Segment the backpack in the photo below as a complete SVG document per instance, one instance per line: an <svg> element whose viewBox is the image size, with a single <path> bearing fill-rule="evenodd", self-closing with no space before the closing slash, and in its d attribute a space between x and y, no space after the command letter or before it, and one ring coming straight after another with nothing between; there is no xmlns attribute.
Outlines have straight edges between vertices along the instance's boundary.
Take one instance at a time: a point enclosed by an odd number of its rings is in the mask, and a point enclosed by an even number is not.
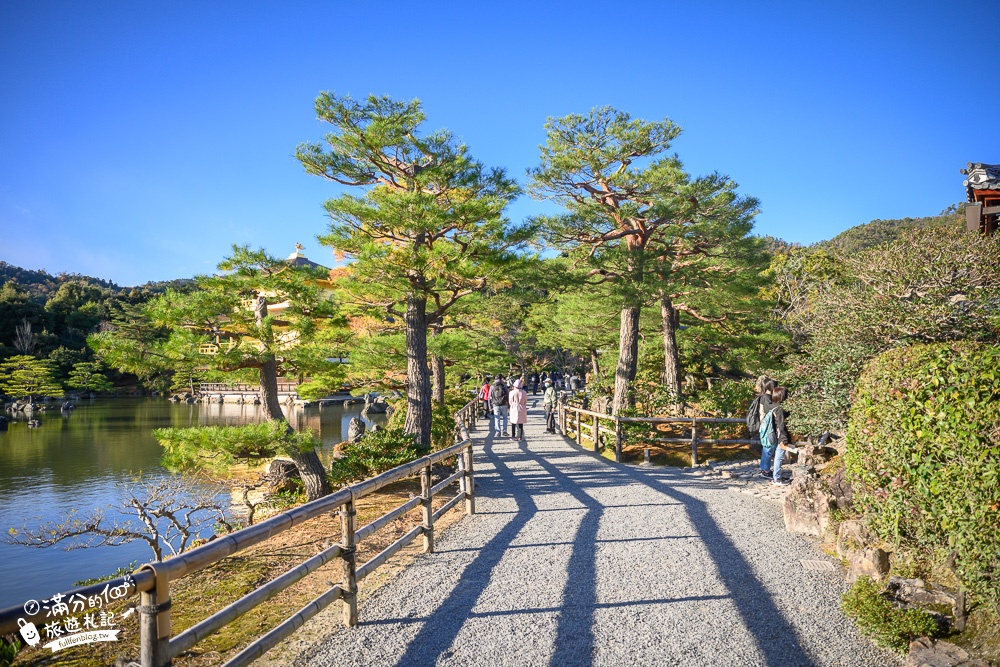
<svg viewBox="0 0 1000 667"><path fill-rule="evenodd" d="M773 415L773 413L776 408L772 408L765 416L760 425L759 430L759 436L762 447L773 447L777 444L778 436L776 426Z"/></svg>
<svg viewBox="0 0 1000 667"><path fill-rule="evenodd" d="M751 403L745 420L750 433L755 433L760 430L761 424L760 408L762 396L758 394Z"/></svg>
<svg viewBox="0 0 1000 667"><path fill-rule="evenodd" d="M489 399L492 406L502 406L507 405L508 399L508 391L505 385L501 384L492 386Z"/></svg>

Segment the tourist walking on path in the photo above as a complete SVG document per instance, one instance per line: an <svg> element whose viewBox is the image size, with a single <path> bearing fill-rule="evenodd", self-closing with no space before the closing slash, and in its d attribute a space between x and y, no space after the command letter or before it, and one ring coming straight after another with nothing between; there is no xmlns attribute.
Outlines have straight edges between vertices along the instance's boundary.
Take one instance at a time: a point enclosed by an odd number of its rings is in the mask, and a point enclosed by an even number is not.
<svg viewBox="0 0 1000 667"><path fill-rule="evenodd" d="M508 390L504 380L503 375L498 373L490 389L489 401L494 415L495 425L494 431L497 436L507 436L508 406Z"/></svg>
<svg viewBox="0 0 1000 667"><path fill-rule="evenodd" d="M536 372L531 375L530 381L531 383L532 395L536 395L539 384L539 376L537 372Z"/></svg>
<svg viewBox="0 0 1000 667"><path fill-rule="evenodd" d="M755 388L757 395L751 403L747 418L747 424L751 433L759 433L764 419L774 406L771 396L771 392L777 384L767 376L760 376L755 383ZM760 464L760 477L769 478L773 476L772 466L775 450L774 444L761 439L762 450Z"/></svg>
<svg viewBox="0 0 1000 667"><path fill-rule="evenodd" d="M490 389L490 384L491 378L487 375L482 386L479 391L478 399L482 402L483 414L486 419L491 419L492 411L489 401Z"/></svg>
<svg viewBox="0 0 1000 667"><path fill-rule="evenodd" d="M527 421L527 395L524 389L524 384L522 379L517 379L509 395L510 419L512 427L511 432L512 439L524 440L524 425Z"/></svg>
<svg viewBox="0 0 1000 667"><path fill-rule="evenodd" d="M774 431L777 435L777 448L775 452L772 484L781 485L790 483L790 481L780 477L780 469L787 452L798 453L798 449L790 444L790 440L786 424L787 414L781 404L787 396L787 391L785 387L778 386L774 388L771 395L775 405L771 410Z"/></svg>
<svg viewBox="0 0 1000 667"><path fill-rule="evenodd" d="M549 378L544 381L545 389L543 399L543 407L545 411L546 425L546 432L551 433L555 433L556 406L557 400L557 394L552 382Z"/></svg>

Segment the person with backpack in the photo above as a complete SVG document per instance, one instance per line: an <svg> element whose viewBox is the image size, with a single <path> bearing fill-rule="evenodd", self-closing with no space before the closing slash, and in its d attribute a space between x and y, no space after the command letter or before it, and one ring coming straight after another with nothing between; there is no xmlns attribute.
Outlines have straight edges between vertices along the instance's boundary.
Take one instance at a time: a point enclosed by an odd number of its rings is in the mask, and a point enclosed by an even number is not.
<svg viewBox="0 0 1000 667"><path fill-rule="evenodd" d="M551 379L544 379L545 388L543 398L543 406L545 411L546 421L546 432L551 433L556 433L556 416L557 394Z"/></svg>
<svg viewBox="0 0 1000 667"><path fill-rule="evenodd" d="M527 395L524 389L524 384L523 380L519 378L514 382L514 386L509 395L509 403L511 427L511 438L517 440L524 440L524 425L527 419Z"/></svg>
<svg viewBox="0 0 1000 667"><path fill-rule="evenodd" d="M508 408L508 390L503 377L502 373L498 373L490 389L489 401L494 415L495 425L495 435L500 436L507 436Z"/></svg>
<svg viewBox="0 0 1000 667"><path fill-rule="evenodd" d="M780 476L780 469L787 452L798 453L798 449L791 445L786 423L787 414L781 404L787 397L787 389L777 385L771 392L772 406L762 420L759 433L762 445L769 444L774 457L774 468L772 474L772 485L787 485L791 481Z"/></svg>
<svg viewBox="0 0 1000 667"><path fill-rule="evenodd" d="M776 385L775 381L766 376L760 376L755 383L755 390L757 394L750 404L746 419L747 426L750 434L759 434L761 429L761 423L764 417L773 408L773 402L771 398L771 392ZM771 467L774 454L774 446L767 443L761 438L761 444L760 477L771 478L773 474Z"/></svg>

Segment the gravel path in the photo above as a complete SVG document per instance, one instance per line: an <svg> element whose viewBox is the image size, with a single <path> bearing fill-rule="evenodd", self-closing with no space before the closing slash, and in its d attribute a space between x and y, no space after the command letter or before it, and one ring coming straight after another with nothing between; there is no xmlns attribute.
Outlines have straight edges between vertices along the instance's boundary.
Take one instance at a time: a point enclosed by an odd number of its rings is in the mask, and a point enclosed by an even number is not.
<svg viewBox="0 0 1000 667"><path fill-rule="evenodd" d="M430 666L575 665L692 665L843 666L900 665L900 660L871 646L837 610L844 585L840 568L829 572L805 571L799 559L828 560L810 542L784 532L780 506L771 500L736 493L715 482L679 470L618 466L577 447L558 435L546 435L539 407L531 408L524 443L479 435L476 452L478 511L438 537L436 554L422 555L396 579L377 591L359 607L359 627L334 629L324 641L296 659L296 665ZM331 628L339 621L339 603L313 621Z"/></svg>

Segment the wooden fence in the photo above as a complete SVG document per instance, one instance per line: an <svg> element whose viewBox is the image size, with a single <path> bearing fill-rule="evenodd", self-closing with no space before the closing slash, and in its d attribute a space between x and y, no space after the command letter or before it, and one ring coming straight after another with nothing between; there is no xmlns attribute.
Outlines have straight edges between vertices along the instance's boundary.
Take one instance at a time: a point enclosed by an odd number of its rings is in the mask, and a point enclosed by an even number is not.
<svg viewBox="0 0 1000 667"><path fill-rule="evenodd" d="M242 393L259 394L261 390L260 384L218 383L199 383L199 391L204 394L233 393ZM279 394L286 393L296 393L299 385L299 382L279 382L277 385L277 390Z"/></svg>
<svg viewBox="0 0 1000 667"><path fill-rule="evenodd" d="M434 550L434 521L464 500L465 514L475 514L475 486L472 442L465 423L479 408L470 404L456 414L456 444L265 520L164 561L144 565L131 575L68 591L63 599L98 597L108 588L125 591L118 599L139 595L141 667L165 667L175 657L322 566L338 558L342 564L342 581L328 589L296 613L257 639L226 663L224 667L236 667L250 664L334 601L343 599L343 621L349 627L357 624L357 585L390 557L421 535L424 553ZM179 634L171 638L171 583L320 515L339 509L342 531L342 540ZM421 494L359 529L355 525L355 502L392 483L418 474L421 481ZM357 544L417 507L423 508L422 522L364 564L357 566L355 559ZM42 610L31 616L19 606L0 611L0 635L19 633L19 621L40 622L55 615ZM457 471L434 486L431 481L432 465L456 456ZM433 498L456 482L460 484L459 492L436 511L432 507Z"/></svg>
<svg viewBox="0 0 1000 667"><path fill-rule="evenodd" d="M744 420L736 418L686 417L620 417L588 410L560 401L558 405L558 424L563 434L574 439L582 447L584 440L589 442L596 453L602 451L604 445L613 439L616 462L621 462L623 449L626 438L623 432L623 424L682 424L690 426L690 436L683 438L643 438L641 442L656 444L674 444L683 443L690 444L691 460L692 467L698 465L698 444L759 444L759 439L714 439L702 437L699 433L699 426L729 424L745 424ZM649 451L646 447L645 457L648 462Z"/></svg>

